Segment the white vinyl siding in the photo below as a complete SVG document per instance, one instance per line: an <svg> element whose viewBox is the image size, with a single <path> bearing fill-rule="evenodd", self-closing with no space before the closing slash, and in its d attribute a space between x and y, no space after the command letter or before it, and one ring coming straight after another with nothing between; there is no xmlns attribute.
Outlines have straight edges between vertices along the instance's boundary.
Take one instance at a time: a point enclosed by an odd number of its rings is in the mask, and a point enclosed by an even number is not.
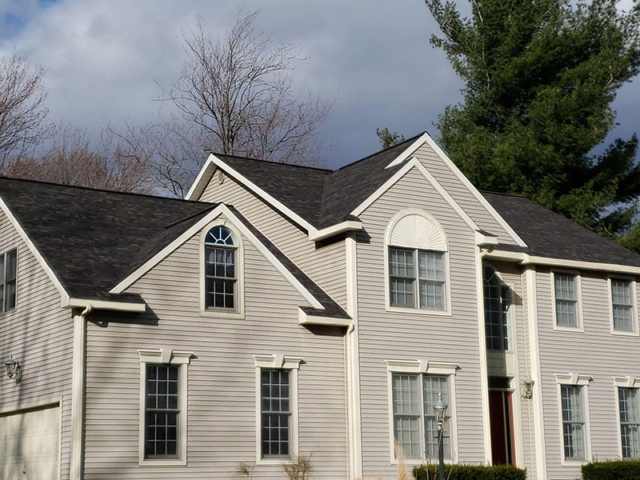
<svg viewBox="0 0 640 480"><path fill-rule="evenodd" d="M636 459L640 458L640 397L638 388L618 388L620 428L622 457L626 459Z"/></svg>
<svg viewBox="0 0 640 480"><path fill-rule="evenodd" d="M558 327L579 328L578 306L577 283L577 278L575 275L560 273L554 273L555 310L556 314L556 324Z"/></svg>
<svg viewBox="0 0 640 480"><path fill-rule="evenodd" d="M563 430L564 450L564 458L567 460L586 460L586 427L583 394L583 387L570 385L561 385L561 403Z"/></svg>
<svg viewBox="0 0 640 480"><path fill-rule="evenodd" d="M438 446L437 439L438 433L433 404L438 400L440 393L444 402L450 405L449 384L449 377L445 376L393 373L392 378L394 438L406 457L410 459L425 459L436 458L438 454ZM449 421L444 424L443 448L446 459L451 457L451 446ZM452 415L450 410L447 415Z"/></svg>
<svg viewBox="0 0 640 480"><path fill-rule="evenodd" d="M634 313L633 296L631 290L632 281L626 280L611 278L611 295L613 322L613 328L615 331L630 332L634 332Z"/></svg>
<svg viewBox="0 0 640 480"><path fill-rule="evenodd" d="M445 253L389 247L389 268L390 302L392 307L419 308L433 310L446 310L445 299L446 280L444 262Z"/></svg>

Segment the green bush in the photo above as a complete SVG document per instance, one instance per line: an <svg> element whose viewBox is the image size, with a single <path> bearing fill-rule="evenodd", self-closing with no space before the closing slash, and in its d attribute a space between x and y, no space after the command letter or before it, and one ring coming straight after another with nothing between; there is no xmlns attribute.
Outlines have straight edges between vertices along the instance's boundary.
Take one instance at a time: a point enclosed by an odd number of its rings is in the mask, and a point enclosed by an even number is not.
<svg viewBox="0 0 640 480"><path fill-rule="evenodd" d="M582 478L585 480L636 480L640 479L640 461L624 460L619 460L615 461L607 461L590 463L582 466Z"/></svg>
<svg viewBox="0 0 640 480"><path fill-rule="evenodd" d="M445 465L445 480L526 480L526 470L513 467L514 466L482 466L460 465ZM414 467L413 474L416 480L438 480L438 469L437 465L424 466Z"/></svg>

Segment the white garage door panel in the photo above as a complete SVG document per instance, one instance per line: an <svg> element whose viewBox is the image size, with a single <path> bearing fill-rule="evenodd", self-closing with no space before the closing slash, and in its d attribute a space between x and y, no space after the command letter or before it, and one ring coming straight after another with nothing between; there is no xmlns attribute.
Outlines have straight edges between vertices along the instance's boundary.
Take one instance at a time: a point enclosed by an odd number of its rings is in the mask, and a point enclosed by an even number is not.
<svg viewBox="0 0 640 480"><path fill-rule="evenodd" d="M39 409L17 412L0 416L0 480L48 480L57 479L59 475L59 443L60 407L55 405Z"/></svg>

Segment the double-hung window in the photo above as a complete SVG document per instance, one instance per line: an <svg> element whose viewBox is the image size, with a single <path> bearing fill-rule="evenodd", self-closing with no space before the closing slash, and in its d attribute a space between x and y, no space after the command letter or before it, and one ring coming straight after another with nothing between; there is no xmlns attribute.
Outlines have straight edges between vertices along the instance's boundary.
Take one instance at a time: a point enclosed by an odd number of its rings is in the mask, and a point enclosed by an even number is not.
<svg viewBox="0 0 640 480"><path fill-rule="evenodd" d="M163 354L163 350L139 350L141 365L140 439L139 464L144 465L148 464L181 465L186 464L187 444L186 432L187 426L187 368L193 353L172 350Z"/></svg>
<svg viewBox="0 0 640 480"><path fill-rule="evenodd" d="M621 441L622 457L626 459L636 459L640 458L640 396L638 388L618 388L619 414Z"/></svg>
<svg viewBox="0 0 640 480"><path fill-rule="evenodd" d="M580 327L578 296L579 281L577 275L563 273L553 272L554 284L555 307L556 327L576 328Z"/></svg>
<svg viewBox="0 0 640 480"><path fill-rule="evenodd" d="M8 312L15 309L16 303L17 281L17 250L13 250L0 256L0 313Z"/></svg>
<svg viewBox="0 0 640 480"><path fill-rule="evenodd" d="M610 280L612 311L613 330L620 332L635 332L634 297L632 290L634 283L630 280L611 278Z"/></svg>
<svg viewBox="0 0 640 480"><path fill-rule="evenodd" d="M405 456L410 459L427 459L437 457L438 453L438 427L433 406L441 394L442 400L451 407L450 394L449 376L445 375L412 374L406 373L392 373L393 419L394 438L397 445L402 449ZM451 458L451 446L450 421L446 421L443 426L443 444L445 457Z"/></svg>
<svg viewBox="0 0 640 480"><path fill-rule="evenodd" d="M176 365L156 364L146 364L145 432L145 458L149 459L166 458L178 458L178 429L181 428L179 420L181 406L179 400L179 374L180 366Z"/></svg>
<svg viewBox="0 0 640 480"><path fill-rule="evenodd" d="M261 444L262 458L285 457L290 457L291 421L291 398L290 371L282 369L261 369Z"/></svg>
<svg viewBox="0 0 640 480"><path fill-rule="evenodd" d="M565 460L576 460L581 461L587 459L586 448L586 428L583 386L573 385L561 385L562 432Z"/></svg>
<svg viewBox="0 0 640 480"><path fill-rule="evenodd" d="M222 225L212 227L207 233L204 240L205 264L205 278L204 282L205 294L205 309L238 311L238 279L237 256L238 245L231 231Z"/></svg>
<svg viewBox="0 0 640 480"><path fill-rule="evenodd" d="M416 308L442 311L446 309L446 291L445 252L426 251L418 249L411 249L390 247L389 251L390 295L390 304L394 307Z"/></svg>

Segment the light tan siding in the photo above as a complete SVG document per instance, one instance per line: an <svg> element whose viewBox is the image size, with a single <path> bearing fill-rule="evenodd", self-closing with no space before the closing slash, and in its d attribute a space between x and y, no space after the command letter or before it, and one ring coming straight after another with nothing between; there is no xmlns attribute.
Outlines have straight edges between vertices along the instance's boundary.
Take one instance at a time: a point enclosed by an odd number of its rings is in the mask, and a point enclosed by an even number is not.
<svg viewBox="0 0 640 480"><path fill-rule="evenodd" d="M262 255L256 248L245 239L245 319L229 319L200 316L199 235L196 235L133 285L130 291L139 292L146 300L152 313L144 315L139 322L129 318L120 323L114 315L105 326L98 317L88 327L86 480L118 476L123 479L200 478L228 480L237 476L235 472L241 461L256 462L256 372L252 355L280 354L303 357L304 361L298 373L299 393L299 437L300 453L313 455L314 478L337 479L346 477L346 430L343 329L329 328L307 329L298 325L298 305L306 305L303 298ZM139 442L140 363L137 351L140 347L185 350L196 354L188 368L188 465L175 467L138 466ZM255 471L255 479L280 479L285 476L280 466L259 465Z"/></svg>
<svg viewBox="0 0 640 480"><path fill-rule="evenodd" d="M49 401L61 401L61 441L60 450L61 476L63 480L69 478L71 400L73 322L69 311L60 307L60 294L5 214L0 211L0 255L17 248L18 252L17 291L17 306L15 310L0 316L0 359L11 356L20 362L22 369L22 378L19 385L6 377L3 366L0 378L0 411L14 410Z"/></svg>
<svg viewBox="0 0 640 480"><path fill-rule="evenodd" d="M547 461L549 478L574 478L579 476L579 466L561 466L561 452L560 417L558 391L554 375L558 373L572 373L591 376L593 380L587 388L588 394L591 448L592 457L602 460L620 457L620 451L617 424L617 408L612 376L627 376L640 377L640 337L628 337L611 334L611 316L607 277L598 273L582 272L581 285L584 332L566 332L553 330L553 316L551 275L548 269L542 269L537 274L537 291L541 365L543 385L544 418Z"/></svg>
<svg viewBox="0 0 640 480"><path fill-rule="evenodd" d="M346 286L345 241L341 241L325 246L309 241L307 233L298 226L294 224L232 178L225 175L223 183L219 182L216 174L202 194L200 200L206 202L222 202L229 205L233 205L244 216L329 295L342 306L346 308Z"/></svg>
<svg viewBox="0 0 640 480"><path fill-rule="evenodd" d="M498 236L500 243L515 244L514 240L482 204L478 200L429 145L425 144L416 151L414 155L425 167L473 220L483 230Z"/></svg>
<svg viewBox="0 0 640 480"><path fill-rule="evenodd" d="M424 359L434 362L450 362L461 366L455 379L458 433L458 460L467 463L482 463L484 459L479 340L476 285L474 233L415 168L399 181L367 209L361 216L369 241L360 234L357 249L358 277L358 302L362 400L363 458L365 478L374 478L379 475L394 479L395 466L391 464L389 390L388 375L385 360L407 360ZM452 316L394 313L385 311L384 234L389 221L398 212L407 208L422 208L434 216L442 225L448 238L450 253L451 285L447 287L452 289Z"/></svg>

